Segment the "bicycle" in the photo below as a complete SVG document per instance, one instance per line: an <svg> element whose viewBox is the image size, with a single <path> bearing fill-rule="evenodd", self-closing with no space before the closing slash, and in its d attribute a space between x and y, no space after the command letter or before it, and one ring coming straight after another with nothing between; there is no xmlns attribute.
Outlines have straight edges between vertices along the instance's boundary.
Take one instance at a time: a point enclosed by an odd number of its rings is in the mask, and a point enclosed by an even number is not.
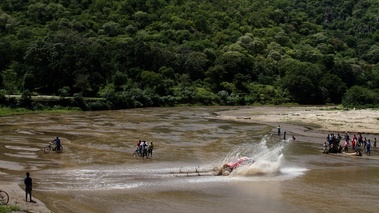
<svg viewBox="0 0 379 213"><path fill-rule="evenodd" d="M139 148L137 148L132 155L133 157L136 156L141 156L142 155Z"/></svg>
<svg viewBox="0 0 379 213"><path fill-rule="evenodd" d="M52 147L52 142L49 142L49 145L44 148L44 152L47 153L51 151L51 150L57 152L57 153L61 153L63 151L63 147L61 144L58 150L56 146L54 147Z"/></svg>
<svg viewBox="0 0 379 213"><path fill-rule="evenodd" d="M9 201L9 195L7 194L8 193L0 189L0 205L6 205Z"/></svg>

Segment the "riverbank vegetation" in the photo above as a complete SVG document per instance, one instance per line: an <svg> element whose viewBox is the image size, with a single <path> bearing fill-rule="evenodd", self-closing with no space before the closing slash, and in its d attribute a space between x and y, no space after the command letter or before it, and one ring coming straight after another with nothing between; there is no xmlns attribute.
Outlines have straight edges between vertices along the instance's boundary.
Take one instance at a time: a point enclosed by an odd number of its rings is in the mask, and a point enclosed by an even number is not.
<svg viewBox="0 0 379 213"><path fill-rule="evenodd" d="M54 108L45 107L42 109L34 109L22 108L0 107L0 117L4 116L13 115L31 114L36 113L62 113L69 112L78 111L82 110L80 108L70 107L63 107L57 106Z"/></svg>
<svg viewBox="0 0 379 213"><path fill-rule="evenodd" d="M21 210L19 207L11 205L0 205L0 213L6 213L17 212Z"/></svg>
<svg viewBox="0 0 379 213"><path fill-rule="evenodd" d="M288 103L309 104L342 104L346 107L379 107L379 2L367 0L322 0L318 1L304 0L237 0L233 1L221 0L200 1L196 0L84 0L80 1L48 0L2 0L0 6L0 105L15 108L22 107L36 110L47 107L78 107L84 110L116 109L157 106L172 106L182 104L225 105L278 104ZM54 99L34 99L42 95L54 95ZM8 95L20 94L17 98Z"/></svg>

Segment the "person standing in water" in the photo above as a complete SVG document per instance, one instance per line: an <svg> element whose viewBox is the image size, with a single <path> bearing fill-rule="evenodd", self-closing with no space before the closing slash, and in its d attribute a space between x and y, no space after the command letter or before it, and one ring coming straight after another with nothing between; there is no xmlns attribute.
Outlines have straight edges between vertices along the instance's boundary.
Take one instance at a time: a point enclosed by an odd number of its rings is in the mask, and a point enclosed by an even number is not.
<svg viewBox="0 0 379 213"><path fill-rule="evenodd" d="M29 201L31 202L35 202L32 199L32 178L30 177L30 173L28 172L26 172L26 178L24 180L25 187L25 191L26 201L28 201L27 197L28 197L29 194Z"/></svg>
<svg viewBox="0 0 379 213"><path fill-rule="evenodd" d="M277 128L278 136L280 136L281 132L280 126L279 124Z"/></svg>
<svg viewBox="0 0 379 213"><path fill-rule="evenodd" d="M146 155L147 158L147 148L148 144L147 143L149 142L145 141L142 141L141 145L142 149L142 155L143 159Z"/></svg>
<svg viewBox="0 0 379 213"><path fill-rule="evenodd" d="M326 142L324 142L323 147L324 148L323 153L327 154L328 152L328 146Z"/></svg>
<svg viewBox="0 0 379 213"><path fill-rule="evenodd" d="M148 144L147 157L148 158L152 158L152 155L154 147L153 142L150 142L149 146Z"/></svg>
<svg viewBox="0 0 379 213"><path fill-rule="evenodd" d="M286 130L283 135L283 140L286 140Z"/></svg>
<svg viewBox="0 0 379 213"><path fill-rule="evenodd" d="M372 147L376 148L376 142L377 144L376 138L375 136L374 141L374 146Z"/></svg>
<svg viewBox="0 0 379 213"><path fill-rule="evenodd" d="M371 151L371 142L369 138L367 142L365 149L366 147L366 152L370 157Z"/></svg>
<svg viewBox="0 0 379 213"><path fill-rule="evenodd" d="M58 136L52 141L54 141L56 145L55 149L57 149L57 151L62 151L60 150L61 144L61 142Z"/></svg>

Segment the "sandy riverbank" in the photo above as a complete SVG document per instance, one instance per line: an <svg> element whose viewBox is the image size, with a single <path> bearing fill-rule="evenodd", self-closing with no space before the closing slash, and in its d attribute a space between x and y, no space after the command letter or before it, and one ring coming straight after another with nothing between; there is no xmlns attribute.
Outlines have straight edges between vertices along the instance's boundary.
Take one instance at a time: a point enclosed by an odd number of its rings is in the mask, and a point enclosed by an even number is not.
<svg viewBox="0 0 379 213"><path fill-rule="evenodd" d="M282 134L285 130L288 134L287 137L291 137L293 135L298 139L307 142L323 143L328 133L341 134L347 132L352 136L354 134L361 133L372 140L379 135L379 110L368 109L358 110L347 110L334 107L285 107L281 106L277 107L258 106L258 107L241 108L241 109L219 112L216 119L231 120L243 122L265 124L273 127L273 132L276 132L277 126L280 125Z"/></svg>

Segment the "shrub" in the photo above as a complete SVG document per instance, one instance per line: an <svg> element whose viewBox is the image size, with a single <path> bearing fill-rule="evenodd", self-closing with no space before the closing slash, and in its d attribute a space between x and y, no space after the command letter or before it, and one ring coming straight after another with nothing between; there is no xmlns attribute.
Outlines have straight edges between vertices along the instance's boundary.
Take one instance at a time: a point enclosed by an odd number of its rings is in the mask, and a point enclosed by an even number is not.
<svg viewBox="0 0 379 213"><path fill-rule="evenodd" d="M90 111L91 110L105 110L109 109L107 103L106 103L102 101L96 101L92 102L89 102L87 105Z"/></svg>
<svg viewBox="0 0 379 213"><path fill-rule="evenodd" d="M73 97L74 97L72 104L73 105L78 107L82 109L83 110L88 110L88 107L81 93L75 93Z"/></svg>
<svg viewBox="0 0 379 213"><path fill-rule="evenodd" d="M22 94L20 100L18 102L18 106L21 107L27 108L31 109L32 107L32 97L31 99L32 94L29 90L25 90Z"/></svg>
<svg viewBox="0 0 379 213"><path fill-rule="evenodd" d="M62 87L62 88L58 90L60 97L66 97L70 95L70 87L66 86Z"/></svg>
<svg viewBox="0 0 379 213"><path fill-rule="evenodd" d="M369 107L378 106L379 104L379 93L375 91L359 86L354 86L347 90L347 91L343 97L342 102L342 104L346 107L360 107L358 108L365 107Z"/></svg>

